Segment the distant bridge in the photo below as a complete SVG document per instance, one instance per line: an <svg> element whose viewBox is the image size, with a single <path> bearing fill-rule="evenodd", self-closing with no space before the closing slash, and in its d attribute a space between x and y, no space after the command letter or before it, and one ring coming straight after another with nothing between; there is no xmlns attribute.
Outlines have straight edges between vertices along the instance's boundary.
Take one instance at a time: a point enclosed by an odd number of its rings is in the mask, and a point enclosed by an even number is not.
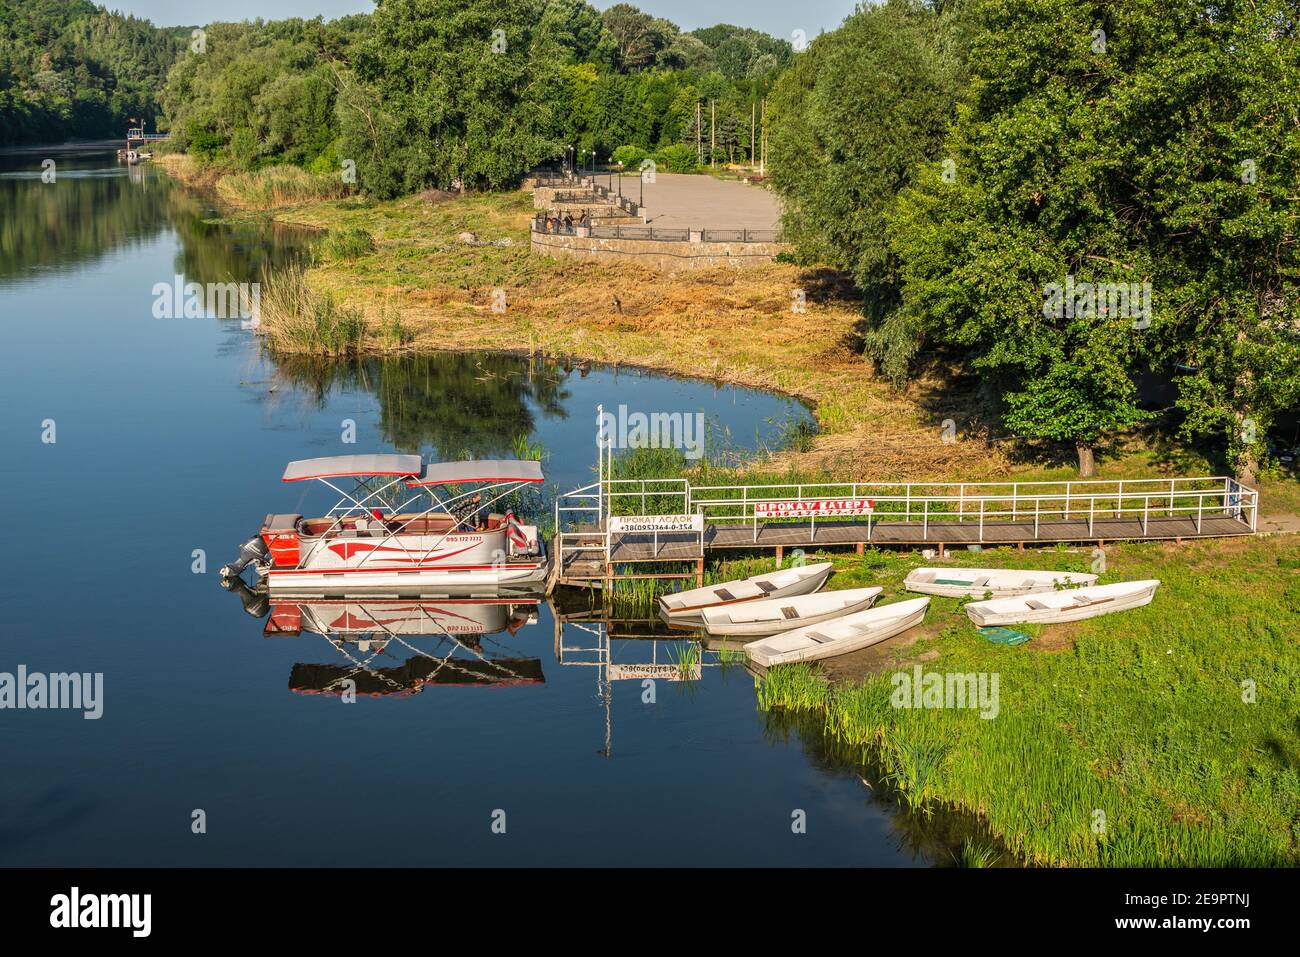
<svg viewBox="0 0 1300 957"><path fill-rule="evenodd" d="M170 133L147 133L141 128L129 128L127 132L127 142L129 147L135 143L139 143L163 141L170 138Z"/></svg>

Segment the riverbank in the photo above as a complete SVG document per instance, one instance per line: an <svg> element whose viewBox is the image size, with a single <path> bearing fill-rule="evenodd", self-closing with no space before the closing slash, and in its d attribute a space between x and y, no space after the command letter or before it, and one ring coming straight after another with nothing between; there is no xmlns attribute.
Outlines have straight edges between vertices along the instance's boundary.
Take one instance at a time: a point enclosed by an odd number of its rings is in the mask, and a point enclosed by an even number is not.
<svg viewBox="0 0 1300 957"><path fill-rule="evenodd" d="M1076 477L1072 453L1018 446L995 433L975 383L940 365L899 393L872 376L872 367L857 349L860 307L850 283L839 273L773 261L758 268L664 275L631 264L560 261L532 254L528 247L532 202L527 192L453 196L436 190L384 203L355 198L308 201L255 210L230 187L229 179L173 153L159 164L183 183L210 189L235 209L325 231L365 231L375 248L352 258L325 256L307 272L307 285L358 315L364 351L387 352L482 349L539 353L613 365L629 365L792 395L809 404L819 426L816 435L762 464L766 472L876 480L1062 480ZM1189 449L1173 447L1158 437L1135 431L1099 460L1098 478L1131 478L1214 473L1221 468ZM1289 477L1261 482L1263 516L1300 513L1300 483ZM299 342L269 322L267 330L281 351L316 351L320 342Z"/></svg>
<svg viewBox="0 0 1300 957"><path fill-rule="evenodd" d="M1291 535L1250 540L1110 546L1103 582L1157 577L1162 583L1152 605L1067 625L1019 627L1034 639L1017 647L996 646L978 635L956 600L933 598L924 625L872 653L774 670L759 686L760 707L820 715L826 735L847 748L857 748L911 808L942 807L978 815L1005 845L1027 863L1052 866L1275 866L1300 864L1300 732L1294 724L1300 674L1294 627L1300 613L1300 540ZM896 708L890 696L920 668L922 674L998 676L996 708ZM837 556L833 588L884 585L883 602L901 595L901 579L920 559L883 551L858 561ZM959 556L953 564L1087 570L1092 559L1086 550L1051 549L1020 555L1006 549Z"/></svg>

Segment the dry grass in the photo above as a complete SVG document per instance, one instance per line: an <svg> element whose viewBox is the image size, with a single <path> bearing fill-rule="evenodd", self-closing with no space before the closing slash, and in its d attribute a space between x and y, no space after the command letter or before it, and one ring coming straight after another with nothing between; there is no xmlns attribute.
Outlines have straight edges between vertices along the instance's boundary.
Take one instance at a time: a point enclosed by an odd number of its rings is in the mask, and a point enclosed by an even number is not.
<svg viewBox="0 0 1300 957"><path fill-rule="evenodd" d="M939 419L924 409L919 400L934 384L921 382L911 395L899 395L872 377L870 365L851 347L860 312L835 276L776 262L742 270L723 269L665 275L634 264L576 262L532 255L528 247L529 198L523 193L506 196L473 196L433 205L415 197L369 207L347 202L309 205L278 215L279 219L323 228L362 227L375 237L379 253L358 262L329 263L311 271L312 282L365 310L372 325L379 320L373 301L397 300L411 349L508 349L569 356L600 363L630 365L787 393L813 406L821 430L810 448L798 454L800 468L867 478L934 478L959 473L1002 474L1007 465L999 451L980 441L942 443ZM510 245L466 246L456 236L470 229L483 241ZM806 312L791 311L791 292L806 289ZM493 292L504 292L505 312L493 311ZM966 411L955 402L951 415L960 422Z"/></svg>

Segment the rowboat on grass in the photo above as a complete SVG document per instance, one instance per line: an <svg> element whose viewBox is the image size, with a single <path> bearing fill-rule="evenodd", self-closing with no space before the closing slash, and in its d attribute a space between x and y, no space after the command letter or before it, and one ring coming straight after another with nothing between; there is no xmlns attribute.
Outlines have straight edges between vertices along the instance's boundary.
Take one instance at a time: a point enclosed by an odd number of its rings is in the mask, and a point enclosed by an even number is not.
<svg viewBox="0 0 1300 957"><path fill-rule="evenodd" d="M825 582L831 571L831 562L822 562L769 572L747 578L664 595L659 598L660 613L673 625L699 626L703 624L702 613L703 609L755 600L782 598L816 592Z"/></svg>
<svg viewBox="0 0 1300 957"><path fill-rule="evenodd" d="M1035 622L1044 623L1070 622L1139 607L1150 603L1160 582L1156 579L1127 582L971 603L966 606L967 617L978 626Z"/></svg>
<svg viewBox="0 0 1300 957"><path fill-rule="evenodd" d="M866 587L783 598L753 601L705 609L702 613L704 631L711 636L747 636L756 637L781 633L799 627L820 623L868 609L882 591L881 587Z"/></svg>
<svg viewBox="0 0 1300 957"><path fill-rule="evenodd" d="M1002 598L1048 591L1061 587L1087 586L1095 583L1097 575L1079 573L1008 569L961 568L918 568L909 573L903 584L908 591L947 597Z"/></svg>
<svg viewBox="0 0 1300 957"><path fill-rule="evenodd" d="M807 626L745 644L745 651L752 662L766 668L777 665L832 657L859 650L890 638L922 622L930 598L917 598L873 608L821 624Z"/></svg>

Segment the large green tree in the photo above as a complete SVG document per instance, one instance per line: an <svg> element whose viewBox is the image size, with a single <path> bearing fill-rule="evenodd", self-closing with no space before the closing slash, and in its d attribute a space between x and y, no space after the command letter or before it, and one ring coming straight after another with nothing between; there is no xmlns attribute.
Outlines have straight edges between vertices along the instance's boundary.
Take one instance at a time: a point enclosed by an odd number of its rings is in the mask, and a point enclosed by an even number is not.
<svg viewBox="0 0 1300 957"><path fill-rule="evenodd" d="M918 341L915 329L896 321L900 279L884 213L923 161L936 157L953 118L962 72L960 52L948 19L915 0L891 0L883 5L865 8L847 19L839 29L816 39L778 80L769 102L770 125L769 148L773 184L784 200L783 228L806 261L827 263L848 271L865 295L872 348L893 380L902 381Z"/></svg>
<svg viewBox="0 0 1300 957"><path fill-rule="evenodd" d="M1295 403L1297 392L1296 286L1297 82L1294 6L1280 2L1227 4L1211 8L1175 0L1080 3L1075 0L975 0L967 6L972 76L969 92L945 146L947 166L932 164L899 197L887 217L904 284L899 320L961 349L1005 402L1007 424L1020 435L1075 442L1083 474L1091 472L1093 443L1146 417L1136 401L1135 376L1145 368L1192 367L1179 384L1189 432L1222 434L1242 479L1251 480L1266 430L1277 411Z"/></svg>
<svg viewBox="0 0 1300 957"><path fill-rule="evenodd" d="M526 169L560 154L565 52L559 39L568 20L543 0L380 0L368 35L354 57L355 82L340 100L343 139L341 155L356 162L360 186L380 196L391 196L428 186L501 187L516 181Z"/></svg>

